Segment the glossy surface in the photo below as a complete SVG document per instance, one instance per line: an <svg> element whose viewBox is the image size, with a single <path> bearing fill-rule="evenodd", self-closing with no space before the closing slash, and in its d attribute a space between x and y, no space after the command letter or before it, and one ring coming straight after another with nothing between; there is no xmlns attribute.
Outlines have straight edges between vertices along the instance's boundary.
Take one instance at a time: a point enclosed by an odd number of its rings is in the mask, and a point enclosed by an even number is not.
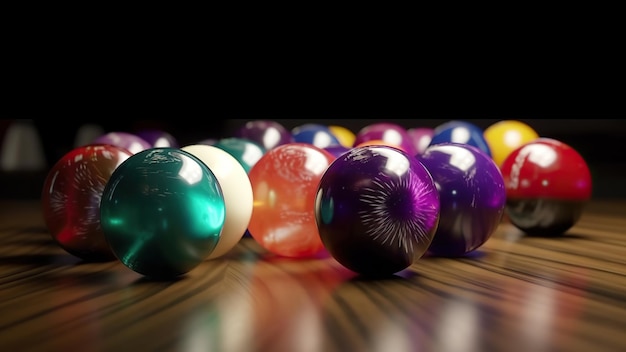
<svg viewBox="0 0 626 352"><path fill-rule="evenodd" d="M109 144L117 146L126 149L134 154L152 147L150 143L135 134L124 132L109 132L93 140L90 144Z"/></svg>
<svg viewBox="0 0 626 352"><path fill-rule="evenodd" d="M329 152L335 156L336 157L338 157L343 154L349 151L352 147L346 147L342 145L337 145L339 146L332 146L324 148L323 149Z"/></svg>
<svg viewBox="0 0 626 352"><path fill-rule="evenodd" d="M168 147L177 148L180 146L177 140L173 135L166 131L155 129L145 129L137 132L136 131L136 135L148 142L152 147Z"/></svg>
<svg viewBox="0 0 626 352"><path fill-rule="evenodd" d="M324 254L324 250L315 221L314 208L317 186L322 176L335 157L327 151L306 143L289 143L270 150L262 157L250 171L248 175L253 188L254 202L253 213L248 228L251 235L261 246L273 253L281 256L297 258L311 257Z"/></svg>
<svg viewBox="0 0 626 352"><path fill-rule="evenodd" d="M212 145L218 148L222 149L230 154L240 163L247 173L265 153L267 151L259 144L247 139L231 137L217 140ZM205 144L204 142L199 144Z"/></svg>
<svg viewBox="0 0 626 352"><path fill-rule="evenodd" d="M224 199L226 210L225 220L218 244L208 257L210 259L219 257L230 251L239 241L245 233L252 214L253 204L253 191L246 171L237 159L227 152L214 146L202 145L189 145L181 149L192 154L197 157L208 166L215 176L221 188Z"/></svg>
<svg viewBox="0 0 626 352"><path fill-rule="evenodd" d="M106 239L118 259L130 269L146 276L158 278L170 278L182 275L193 269L209 256L218 243L224 225L226 212L224 197L216 177L204 163L190 153L174 148L153 148L133 155L120 165L113 173L104 190L101 202L101 224Z"/></svg>
<svg viewBox="0 0 626 352"><path fill-rule="evenodd" d="M510 222L528 235L533 236L556 237L561 236L576 224L579 220L587 203L588 202L582 201L542 198L523 198L517 199L513 198L507 200L506 211Z"/></svg>
<svg viewBox="0 0 626 352"><path fill-rule="evenodd" d="M364 127L356 133L356 136L354 146L363 145L362 143L373 140L381 140L391 145L399 146L402 150L406 151L409 155L415 155L416 153L413 144L412 139L405 128L399 125L393 123L379 122Z"/></svg>
<svg viewBox="0 0 626 352"><path fill-rule="evenodd" d="M428 250L428 256L438 256L455 257L465 255L477 249L487 241L499 225L505 210L506 200L506 191L503 178L497 166L490 156L479 149L466 144L444 143L428 147L418 158L431 174L439 192L441 205L439 225L431 245Z"/></svg>
<svg viewBox="0 0 626 352"><path fill-rule="evenodd" d="M247 122L239 128L235 130L233 137L242 138L247 139L260 144L265 150L269 150L281 145L294 142L291 132L278 122L269 120L254 120Z"/></svg>
<svg viewBox="0 0 626 352"><path fill-rule="evenodd" d="M511 224L503 222L489 240L470 257L454 258L425 257L397 275L381 279L364 279L344 267L331 257L309 260L267 258L267 252L252 239L243 239L228 256L202 263L185 277L168 280L150 280L128 269L119 262L83 263L53 244L44 226L38 201L29 202L0 201L0 345L3 351L30 352L49 351L122 352L126 351L191 352L197 351L238 352L546 352L602 352L625 351L626 297L626 200L595 201L590 202L571 234L559 239L526 236Z"/></svg>
<svg viewBox="0 0 626 352"><path fill-rule="evenodd" d="M431 140L430 145L445 143L450 143L467 144L471 146L476 147L484 152L491 157L492 155L491 151L481 128L472 123L465 121L452 120L438 126L434 129L434 133Z"/></svg>
<svg viewBox="0 0 626 352"><path fill-rule="evenodd" d="M416 128L408 128L407 132L411 138L413 144L416 152L416 154L422 154L430 144L431 141L434 134L434 128L418 127Z"/></svg>
<svg viewBox="0 0 626 352"><path fill-rule="evenodd" d="M320 181L315 202L315 214L321 238L329 253L340 263L354 272L368 276L384 276L393 274L406 268L425 253L433 238L439 219L439 197L432 178L424 166L413 157L395 148L384 146L367 146L353 149L335 160L330 166Z"/></svg>
<svg viewBox="0 0 626 352"><path fill-rule="evenodd" d="M345 126L335 125L328 125L329 130L331 131L339 141L341 145L345 147L350 148L354 146L354 142L356 138L356 134L351 130Z"/></svg>
<svg viewBox="0 0 626 352"><path fill-rule="evenodd" d="M557 140L546 138L539 138L515 150L506 158L501 167L507 191L507 205L506 210L512 223L529 235L550 236L557 236L561 235L574 226L579 219L586 203L590 200L592 192L592 180L589 168L581 155L570 146Z"/></svg>
<svg viewBox="0 0 626 352"><path fill-rule="evenodd" d="M402 145L391 143L387 141L380 139L371 139L373 140L369 140L361 142L355 145L354 148L357 148L369 146L387 146L396 148L401 150L404 152L409 153Z"/></svg>
<svg viewBox="0 0 626 352"><path fill-rule="evenodd" d="M105 239L100 222L100 202L105 186L114 170L124 161L132 155L129 151L112 145L89 145L75 148L58 160L48 173L43 185L41 200L42 210L48 231L56 243L62 248L71 254L86 261L98 261L115 260L114 255Z"/></svg>
<svg viewBox="0 0 626 352"><path fill-rule="evenodd" d="M505 180L508 198L544 198L578 200L587 200L591 197L592 189L592 180L588 165L580 154L570 146L557 140L549 138L540 138L518 148L507 157L500 168Z"/></svg>
<svg viewBox="0 0 626 352"><path fill-rule="evenodd" d="M300 125L292 129L291 132L294 142L311 144L322 149L332 146L340 146L341 144L337 137L333 134L327 126L319 124L314 124L310 123L308 124Z"/></svg>
<svg viewBox="0 0 626 352"><path fill-rule="evenodd" d="M483 135L489 146L491 152L491 156L498 166L501 166L503 162L511 152L525 144L539 138L538 133L530 126L523 122L515 120L502 120L491 125L485 129Z"/></svg>

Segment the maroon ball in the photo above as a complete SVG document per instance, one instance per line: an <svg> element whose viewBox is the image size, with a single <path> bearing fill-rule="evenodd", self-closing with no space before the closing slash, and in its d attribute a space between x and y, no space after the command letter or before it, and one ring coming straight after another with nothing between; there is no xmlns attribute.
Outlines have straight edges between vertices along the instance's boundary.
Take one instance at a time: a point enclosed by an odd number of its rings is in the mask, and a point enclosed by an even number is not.
<svg viewBox="0 0 626 352"><path fill-rule="evenodd" d="M125 149L111 145L89 145L76 148L67 153L51 168L44 182L41 199L45 223L52 237L58 245L69 253L84 260L91 261L102 261L116 259L105 239L100 222L100 203L105 186L116 168L133 154Z"/></svg>

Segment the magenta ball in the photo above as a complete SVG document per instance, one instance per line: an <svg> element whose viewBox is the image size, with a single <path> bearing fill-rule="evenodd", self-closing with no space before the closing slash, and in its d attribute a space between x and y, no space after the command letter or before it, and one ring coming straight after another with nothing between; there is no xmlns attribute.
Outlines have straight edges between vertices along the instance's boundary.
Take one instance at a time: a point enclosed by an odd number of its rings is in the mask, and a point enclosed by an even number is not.
<svg viewBox="0 0 626 352"><path fill-rule="evenodd" d="M410 136L417 154L422 154L430 144L435 132L433 128L428 128L423 127L419 128L411 128L406 131Z"/></svg>
<svg viewBox="0 0 626 352"><path fill-rule="evenodd" d="M477 249L489 239L500 223L506 204L506 191L503 177L498 167L489 155L477 148L466 144L450 143L443 143L428 147L425 152L417 157L428 170L432 176L439 192L441 205L439 225L427 254L431 256L454 257L462 256Z"/></svg>
<svg viewBox="0 0 626 352"><path fill-rule="evenodd" d="M338 262L354 272L369 276L383 276L393 274L406 268L425 253L431 242L439 221L439 196L432 178L426 169L415 157L395 148L387 146L365 146L351 149L337 158L328 168L320 181L315 201L315 216L321 238L327 250Z"/></svg>
<svg viewBox="0 0 626 352"><path fill-rule="evenodd" d="M379 140L392 145L396 145L409 154L413 156L417 153L413 144L412 139L405 128L397 124L384 122L379 122L364 127L357 132L353 146L357 146L362 143L375 140Z"/></svg>

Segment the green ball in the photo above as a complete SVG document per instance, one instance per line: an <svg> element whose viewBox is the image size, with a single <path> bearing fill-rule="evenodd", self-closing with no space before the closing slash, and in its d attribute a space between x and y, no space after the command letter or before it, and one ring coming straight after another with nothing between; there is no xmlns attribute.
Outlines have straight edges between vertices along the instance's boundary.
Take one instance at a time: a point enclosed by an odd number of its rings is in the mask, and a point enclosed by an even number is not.
<svg viewBox="0 0 626 352"><path fill-rule="evenodd" d="M213 146L221 149L227 152L235 158L243 167L247 174L256 163L266 152L265 148L256 142L242 138L230 137L232 138L224 138L217 141Z"/></svg>
<svg viewBox="0 0 626 352"><path fill-rule="evenodd" d="M188 272L197 266L209 256L218 243L225 220L225 200L217 178L205 164L192 154L177 148L164 147L148 149L134 154L118 166L112 174L104 189L100 204L100 212L102 231L115 256L127 267L142 275L161 278L177 277Z"/></svg>

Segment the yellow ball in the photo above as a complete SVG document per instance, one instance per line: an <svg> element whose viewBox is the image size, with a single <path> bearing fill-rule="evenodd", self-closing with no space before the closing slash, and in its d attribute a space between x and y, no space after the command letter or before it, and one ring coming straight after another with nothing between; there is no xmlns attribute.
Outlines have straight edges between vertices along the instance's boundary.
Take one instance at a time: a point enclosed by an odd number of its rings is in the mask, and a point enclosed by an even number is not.
<svg viewBox="0 0 626 352"><path fill-rule="evenodd" d="M491 125L483 131L483 135L489 146L491 151L492 157L496 164L500 167L509 154L519 147L538 138L538 133L530 126L520 121L514 120L502 120Z"/></svg>
<svg viewBox="0 0 626 352"><path fill-rule="evenodd" d="M353 147L353 144L357 136L352 131L345 127L336 125L329 125L328 127L330 131L339 141L342 146L349 148Z"/></svg>

